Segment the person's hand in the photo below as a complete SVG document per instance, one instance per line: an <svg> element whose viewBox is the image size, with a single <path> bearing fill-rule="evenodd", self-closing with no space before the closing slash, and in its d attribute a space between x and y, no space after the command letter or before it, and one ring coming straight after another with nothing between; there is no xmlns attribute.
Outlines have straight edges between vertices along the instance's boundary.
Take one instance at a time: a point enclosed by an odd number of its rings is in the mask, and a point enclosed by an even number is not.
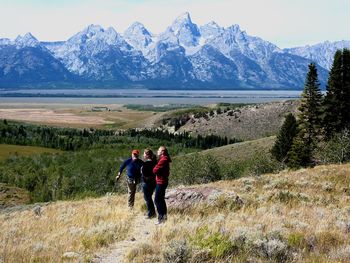
<svg viewBox="0 0 350 263"><path fill-rule="evenodd" d="M119 171L116 177L117 182L120 178L121 173Z"/></svg>

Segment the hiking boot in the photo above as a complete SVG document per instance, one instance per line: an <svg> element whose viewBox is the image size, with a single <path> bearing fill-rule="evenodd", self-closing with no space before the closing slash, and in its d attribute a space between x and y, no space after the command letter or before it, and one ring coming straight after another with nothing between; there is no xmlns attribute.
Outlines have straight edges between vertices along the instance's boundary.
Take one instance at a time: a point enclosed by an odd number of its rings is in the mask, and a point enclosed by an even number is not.
<svg viewBox="0 0 350 263"><path fill-rule="evenodd" d="M155 223L155 225L160 225L164 223L164 221L162 220L157 220Z"/></svg>
<svg viewBox="0 0 350 263"><path fill-rule="evenodd" d="M155 213L154 215L145 215L145 219L152 219L156 217Z"/></svg>
<svg viewBox="0 0 350 263"><path fill-rule="evenodd" d="M167 219L167 216L166 215L162 216L164 217L158 218L158 222L154 223L157 225L159 225L165 223Z"/></svg>

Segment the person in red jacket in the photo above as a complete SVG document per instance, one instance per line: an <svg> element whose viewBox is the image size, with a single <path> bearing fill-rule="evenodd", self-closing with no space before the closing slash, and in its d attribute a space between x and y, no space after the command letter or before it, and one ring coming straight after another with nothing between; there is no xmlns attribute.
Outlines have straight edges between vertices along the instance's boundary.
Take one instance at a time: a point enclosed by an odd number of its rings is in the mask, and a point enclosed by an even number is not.
<svg viewBox="0 0 350 263"><path fill-rule="evenodd" d="M161 146L158 150L157 155L159 156L159 160L153 169L153 172L156 176L155 202L158 214L158 220L157 224L161 224L167 220L167 208L165 200L165 195L166 189L168 185L168 178L169 176L171 159L167 150L165 146Z"/></svg>

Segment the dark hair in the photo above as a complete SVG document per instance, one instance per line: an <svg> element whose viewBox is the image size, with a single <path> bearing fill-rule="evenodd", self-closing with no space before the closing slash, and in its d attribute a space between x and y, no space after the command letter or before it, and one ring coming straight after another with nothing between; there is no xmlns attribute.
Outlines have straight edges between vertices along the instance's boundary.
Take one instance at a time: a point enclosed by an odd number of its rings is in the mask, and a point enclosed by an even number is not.
<svg viewBox="0 0 350 263"><path fill-rule="evenodd" d="M144 151L144 153L147 157L153 161L156 161L156 157L152 150L148 148L147 147Z"/></svg>

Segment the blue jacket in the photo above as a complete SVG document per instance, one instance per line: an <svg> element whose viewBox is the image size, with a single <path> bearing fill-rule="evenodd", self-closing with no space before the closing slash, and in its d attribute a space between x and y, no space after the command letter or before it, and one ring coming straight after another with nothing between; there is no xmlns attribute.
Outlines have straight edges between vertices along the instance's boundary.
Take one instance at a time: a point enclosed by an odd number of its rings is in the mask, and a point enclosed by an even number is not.
<svg viewBox="0 0 350 263"><path fill-rule="evenodd" d="M127 174L128 178L135 180L140 180L141 176L141 168L143 164L143 161L139 159L137 159L133 160L132 158L128 158L128 159L124 161L120 167L119 171L121 174L126 167L127 171Z"/></svg>

